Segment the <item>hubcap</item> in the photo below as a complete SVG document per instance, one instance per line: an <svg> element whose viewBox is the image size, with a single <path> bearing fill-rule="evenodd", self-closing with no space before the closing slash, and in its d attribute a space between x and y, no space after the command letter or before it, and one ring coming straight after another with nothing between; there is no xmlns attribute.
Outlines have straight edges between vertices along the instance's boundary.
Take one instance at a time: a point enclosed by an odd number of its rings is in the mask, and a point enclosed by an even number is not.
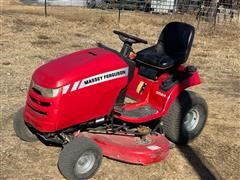
<svg viewBox="0 0 240 180"><path fill-rule="evenodd" d="M75 165L75 168L74 169L76 174L79 175L84 174L91 170L93 168L95 161L96 160L93 152L92 151L88 151L84 153L80 156Z"/></svg>
<svg viewBox="0 0 240 180"><path fill-rule="evenodd" d="M197 124L198 124L200 115L198 110L196 108L192 108L186 115L184 118L184 122L183 124L184 128L188 131L191 131L196 128Z"/></svg>

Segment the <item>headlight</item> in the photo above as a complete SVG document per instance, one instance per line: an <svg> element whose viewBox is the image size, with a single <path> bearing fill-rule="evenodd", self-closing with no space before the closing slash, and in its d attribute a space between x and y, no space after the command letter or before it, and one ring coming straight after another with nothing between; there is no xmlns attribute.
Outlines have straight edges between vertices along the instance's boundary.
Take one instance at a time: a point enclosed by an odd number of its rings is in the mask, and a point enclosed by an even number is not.
<svg viewBox="0 0 240 180"><path fill-rule="evenodd" d="M52 98L57 96L60 90L60 88L51 89L42 87L41 86L36 84L35 82L31 81L30 85L30 89L31 88L35 90L40 94L45 97Z"/></svg>

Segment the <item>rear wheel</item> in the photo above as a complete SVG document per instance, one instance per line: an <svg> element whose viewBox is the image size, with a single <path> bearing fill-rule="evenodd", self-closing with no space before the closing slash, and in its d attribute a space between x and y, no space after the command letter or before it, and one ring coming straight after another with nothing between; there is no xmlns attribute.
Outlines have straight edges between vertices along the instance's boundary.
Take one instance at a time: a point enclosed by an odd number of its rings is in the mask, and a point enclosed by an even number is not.
<svg viewBox="0 0 240 180"><path fill-rule="evenodd" d="M165 116L161 119L163 122L164 130L167 138L173 142L179 144L186 144L196 138L201 132L205 124L207 117L208 113L208 109L207 104L203 98L197 94L193 92L189 91L183 91L178 98L174 101L169 110L166 116Z"/></svg>
<svg viewBox="0 0 240 180"><path fill-rule="evenodd" d="M65 177L68 179L74 180L81 179L87 179L92 177L97 171L101 163L102 159L102 152L101 150L95 142L88 138L84 137L79 137L81 138L76 138L74 139L65 146L60 154L59 158L58 165L60 171L63 175Z"/></svg>
<svg viewBox="0 0 240 180"><path fill-rule="evenodd" d="M23 108L19 109L15 116L13 123L13 127L16 134L19 138L25 141L29 142L33 142L38 140L38 139L35 134L34 135L26 124L25 124L23 116Z"/></svg>

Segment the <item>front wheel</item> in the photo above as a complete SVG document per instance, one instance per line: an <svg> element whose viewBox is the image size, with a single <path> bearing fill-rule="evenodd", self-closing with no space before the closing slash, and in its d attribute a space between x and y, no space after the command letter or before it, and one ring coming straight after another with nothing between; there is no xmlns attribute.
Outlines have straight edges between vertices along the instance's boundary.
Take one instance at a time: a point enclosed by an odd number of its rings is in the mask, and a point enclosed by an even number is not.
<svg viewBox="0 0 240 180"><path fill-rule="evenodd" d="M13 121L13 127L16 134L19 138L25 141L29 142L33 142L38 140L37 136L34 134L32 132L26 124L25 124L23 116L23 108L22 108L20 109L19 109L15 116L14 120Z"/></svg>
<svg viewBox="0 0 240 180"><path fill-rule="evenodd" d="M102 152L101 150L95 142L88 138L84 137L79 137L81 138L75 138L65 146L60 154L59 158L58 165L60 171L63 175L65 177L68 179L74 180L81 179L88 179L92 177L97 171L101 163L102 159Z"/></svg>
<svg viewBox="0 0 240 180"><path fill-rule="evenodd" d="M174 101L169 110L167 114L167 115L162 118L164 130L167 138L173 142L181 145L186 144L196 138L201 132L205 124L208 114L208 109L206 101L199 95L191 91L183 91L178 98Z"/></svg>

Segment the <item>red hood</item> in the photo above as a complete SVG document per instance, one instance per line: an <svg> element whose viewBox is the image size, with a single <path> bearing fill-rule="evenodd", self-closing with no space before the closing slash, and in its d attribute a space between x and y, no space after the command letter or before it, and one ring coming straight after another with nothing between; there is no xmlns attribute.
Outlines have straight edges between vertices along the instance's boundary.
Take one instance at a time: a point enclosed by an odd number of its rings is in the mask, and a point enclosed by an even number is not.
<svg viewBox="0 0 240 180"><path fill-rule="evenodd" d="M113 70L120 68L126 67L127 65L120 57L113 53L104 49L100 48L93 48L95 49L90 49L79 51L63 57L54 60L38 68L34 73L32 77L33 81L43 87L50 88L57 88L67 84L74 81L80 80L84 78L105 72Z"/></svg>

